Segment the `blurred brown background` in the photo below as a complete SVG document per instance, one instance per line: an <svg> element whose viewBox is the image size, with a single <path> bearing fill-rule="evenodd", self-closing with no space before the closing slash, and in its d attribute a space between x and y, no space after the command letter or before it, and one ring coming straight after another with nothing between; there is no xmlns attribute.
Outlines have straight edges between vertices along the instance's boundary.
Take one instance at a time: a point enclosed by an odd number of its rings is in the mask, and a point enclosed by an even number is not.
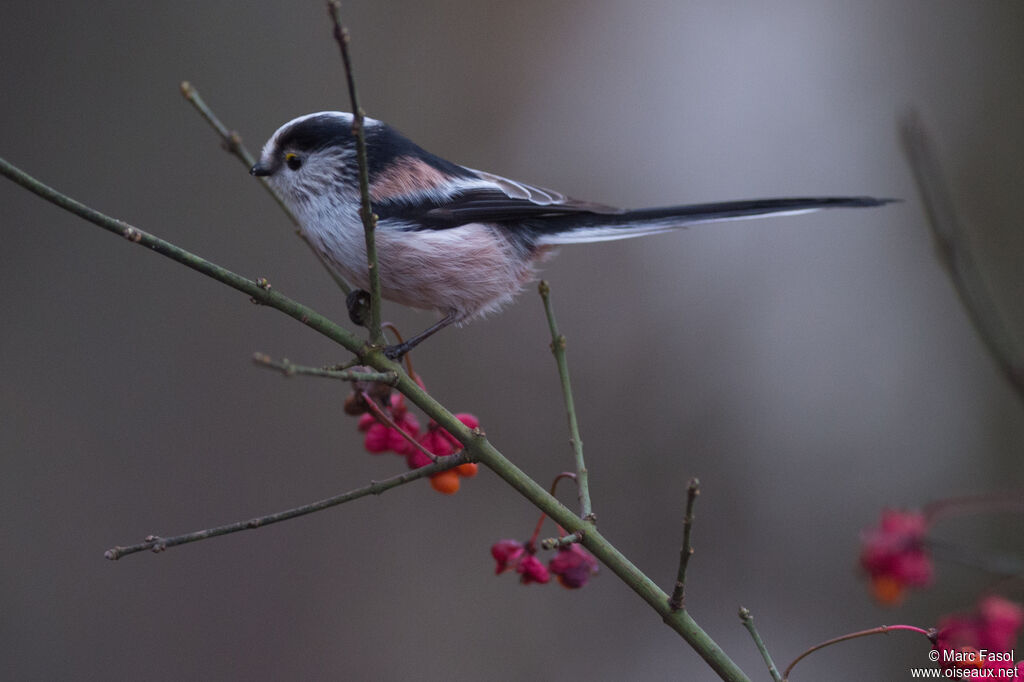
<svg viewBox="0 0 1024 682"><path fill-rule="evenodd" d="M940 613L969 607L988 576L941 562L937 586L893 612L871 604L855 568L858 532L886 506L912 506L950 495L1000 490L1021 481L1024 413L974 334L934 254L917 194L899 147L895 121L912 104L920 107L935 131L958 204L1003 311L1023 337L1024 3L1003 1L813 2L350 2L344 5L364 108L446 158L591 199L630 207L781 195L872 194L906 199L893 207L702 227L647 239L566 248L545 270L565 335L601 528L663 587L674 578L687 478L702 478L688 603L694 615L752 677L768 678L735 612L749 606L780 665L823 638L883 623L932 624ZM345 359L327 340L243 296L63 213L4 181L0 259L0 457L0 677L7 679L706 680L712 673L639 599L607 572L580 593L493 577L488 548L497 538L528 536L537 513L487 472L447 499L418 484L287 524L111 563L102 550L154 533L171 535L297 505L401 471L399 458L369 456L341 407L345 386L280 376L250 366L254 350L312 365ZM178 94L178 82L188 78L254 151L285 120L314 110L348 108L340 65L322 2L39 3L7 0L0 7L0 155L81 200L343 319L343 301L275 206ZM540 301L531 289L500 316L442 334L415 354L417 367L442 403L477 414L496 445L541 482L571 465L560 395ZM828 650L802 664L799 679L905 679L908 667L928 665L922 642L895 635ZM979 520L938 529L949 539L996 547L1006 537ZM410 332L433 318L389 305L385 314Z"/></svg>

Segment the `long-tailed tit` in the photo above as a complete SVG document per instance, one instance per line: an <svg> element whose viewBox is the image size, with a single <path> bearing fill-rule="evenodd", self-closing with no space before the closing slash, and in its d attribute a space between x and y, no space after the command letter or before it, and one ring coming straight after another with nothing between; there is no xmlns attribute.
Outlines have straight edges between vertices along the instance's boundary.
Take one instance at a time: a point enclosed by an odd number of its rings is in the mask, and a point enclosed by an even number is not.
<svg viewBox="0 0 1024 682"><path fill-rule="evenodd" d="M427 152L383 122L365 118L370 196L374 213L378 216L376 239L382 296L413 308L438 310L442 320L406 342L386 349L389 357L398 357L441 328L495 311L512 299L535 275L536 268L558 245L621 239L664 232L695 224L809 212L828 208L881 206L890 200L862 197L778 198L629 210L573 199L560 193L461 166ZM251 174L264 177L299 219L303 233L320 253L349 281L368 289L368 272L351 113L321 112L296 118L280 127L267 142Z"/></svg>

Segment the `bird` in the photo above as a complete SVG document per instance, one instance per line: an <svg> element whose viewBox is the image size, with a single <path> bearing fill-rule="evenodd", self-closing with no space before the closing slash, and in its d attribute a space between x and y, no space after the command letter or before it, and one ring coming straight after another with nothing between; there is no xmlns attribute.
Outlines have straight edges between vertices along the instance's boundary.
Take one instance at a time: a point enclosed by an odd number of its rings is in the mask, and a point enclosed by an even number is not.
<svg viewBox="0 0 1024 682"><path fill-rule="evenodd" d="M363 117L371 209L377 217L375 236L382 298L410 307L437 311L441 319L407 341L384 348L385 356L396 360L442 328L462 324L499 310L537 276L537 268L561 245L622 239L662 233L698 224L804 213L825 209L879 207L894 200L864 196L772 198L628 210L569 197L562 193L456 164L427 151L384 122ZM301 232L325 260L345 278L365 291L369 282L353 115L345 112L325 111L300 116L280 126L266 143L250 174L263 178L298 220ZM352 294L348 302L350 315L354 315Z"/></svg>

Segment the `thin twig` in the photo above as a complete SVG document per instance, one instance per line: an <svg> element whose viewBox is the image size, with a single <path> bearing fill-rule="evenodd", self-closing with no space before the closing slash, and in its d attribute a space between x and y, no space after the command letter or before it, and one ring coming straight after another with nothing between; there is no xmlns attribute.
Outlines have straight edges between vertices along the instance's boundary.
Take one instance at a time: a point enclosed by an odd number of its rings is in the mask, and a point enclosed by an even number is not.
<svg viewBox="0 0 1024 682"><path fill-rule="evenodd" d="M182 94L186 99L220 136L223 148L238 159L248 170L256 163L255 159L243 144L239 134L225 126L205 102L194 86L187 81L183 81L180 86ZM351 287L302 232L298 228L295 233L310 249L324 268L346 296L351 292ZM277 193L273 189L264 177L260 177L261 184L296 227L300 227L299 221Z"/></svg>
<svg viewBox="0 0 1024 682"><path fill-rule="evenodd" d="M392 488L453 468L469 461L464 451L434 463L381 481L375 481L368 485L348 492L294 508L250 519L208 529L171 537L148 536L144 542L128 546L118 546L106 551L104 557L110 560L117 560L126 555L148 550L158 553L171 547L247 530L259 528L275 523L320 511L370 495L378 495Z"/></svg>
<svg viewBox="0 0 1024 682"><path fill-rule="evenodd" d="M582 530L577 532L557 537L545 538L540 543L541 548L545 550L560 549L581 542L585 534Z"/></svg>
<svg viewBox="0 0 1024 682"><path fill-rule="evenodd" d="M373 382L383 383L393 386L397 383L397 372L375 372L351 370L339 370L313 367L294 364L287 360L275 361L265 354L255 353L252 359L255 365L277 370L287 376L299 375L312 376L335 379L346 381Z"/></svg>
<svg viewBox="0 0 1024 682"><path fill-rule="evenodd" d="M744 607L739 608L739 616L743 625L748 631L764 661L774 682L781 682L782 679L774 662L754 624L754 620L750 611Z"/></svg>
<svg viewBox="0 0 1024 682"><path fill-rule="evenodd" d="M347 370L353 367L360 366L360 359L358 356L347 361L333 365L327 366L324 368L333 371L342 371Z"/></svg>
<svg viewBox="0 0 1024 682"><path fill-rule="evenodd" d="M889 626L883 625L878 627L851 633L827 640L812 647L801 654L788 665L782 676L783 681L788 681L791 672L796 664L812 653L831 645L861 637L879 634L887 634L891 631L896 630L910 631L924 635L934 644L937 634L934 629L926 630L919 627L907 625L895 625Z"/></svg>
<svg viewBox="0 0 1024 682"><path fill-rule="evenodd" d="M564 471L555 476L550 486L549 491L552 496L556 495L558 485L562 480L569 479L576 481L578 476L574 473ZM540 542L543 549L552 549L559 545L566 536L565 529L556 522L561 538L548 538ZM547 514L542 511L541 515L537 522L533 533L528 543L531 547L535 544L542 528L544 521L548 518ZM576 533L570 534L576 539L564 542L566 545L581 541L585 533L581 530Z"/></svg>
<svg viewBox="0 0 1024 682"><path fill-rule="evenodd" d="M570 443L574 452L576 468L576 478L581 517L585 523L594 524L596 517L592 510L589 488L589 476L584 462L583 449L574 403L566 357L566 338L559 333L550 298L550 287L547 282L542 280L538 288L545 310L552 338L551 349L556 361L557 365L567 412L570 435Z"/></svg>
<svg viewBox="0 0 1024 682"><path fill-rule="evenodd" d="M384 339L381 326L381 289L375 235L377 216L373 213L369 191L368 168L364 120L364 113L359 105L349 50L349 36L341 21L340 14L341 8L338 0L332 0L327 3L333 26L333 35L340 49L345 71L353 118L352 131L355 136L361 201L360 214L364 228L368 267L368 277L370 289L370 305L368 326L371 344L384 345Z"/></svg>
<svg viewBox="0 0 1024 682"><path fill-rule="evenodd" d="M936 245L939 257L975 329L1001 371L1016 392L1019 399L1024 402L1024 349L1007 326L993 299L972 249L966 232L958 217L930 136L919 114L912 112L902 121L901 132L905 152L917 183Z"/></svg>
<svg viewBox="0 0 1024 682"><path fill-rule="evenodd" d="M689 483L687 491L687 499L683 527L683 537L677 574L677 579L669 604L672 610L677 611L685 608L685 579L689 560L694 552L691 542L691 534L694 517L693 510L696 498L700 493L700 481L696 478L692 478Z"/></svg>

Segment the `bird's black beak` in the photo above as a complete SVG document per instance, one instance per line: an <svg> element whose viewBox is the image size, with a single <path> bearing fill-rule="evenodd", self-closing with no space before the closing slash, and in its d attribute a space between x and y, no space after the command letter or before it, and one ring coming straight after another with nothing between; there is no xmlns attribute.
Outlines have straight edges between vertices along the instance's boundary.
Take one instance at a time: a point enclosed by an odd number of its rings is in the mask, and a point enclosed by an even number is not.
<svg viewBox="0 0 1024 682"><path fill-rule="evenodd" d="M272 173L271 169L265 166L260 163L256 163L250 170L250 174L254 176L263 177L271 175Z"/></svg>

